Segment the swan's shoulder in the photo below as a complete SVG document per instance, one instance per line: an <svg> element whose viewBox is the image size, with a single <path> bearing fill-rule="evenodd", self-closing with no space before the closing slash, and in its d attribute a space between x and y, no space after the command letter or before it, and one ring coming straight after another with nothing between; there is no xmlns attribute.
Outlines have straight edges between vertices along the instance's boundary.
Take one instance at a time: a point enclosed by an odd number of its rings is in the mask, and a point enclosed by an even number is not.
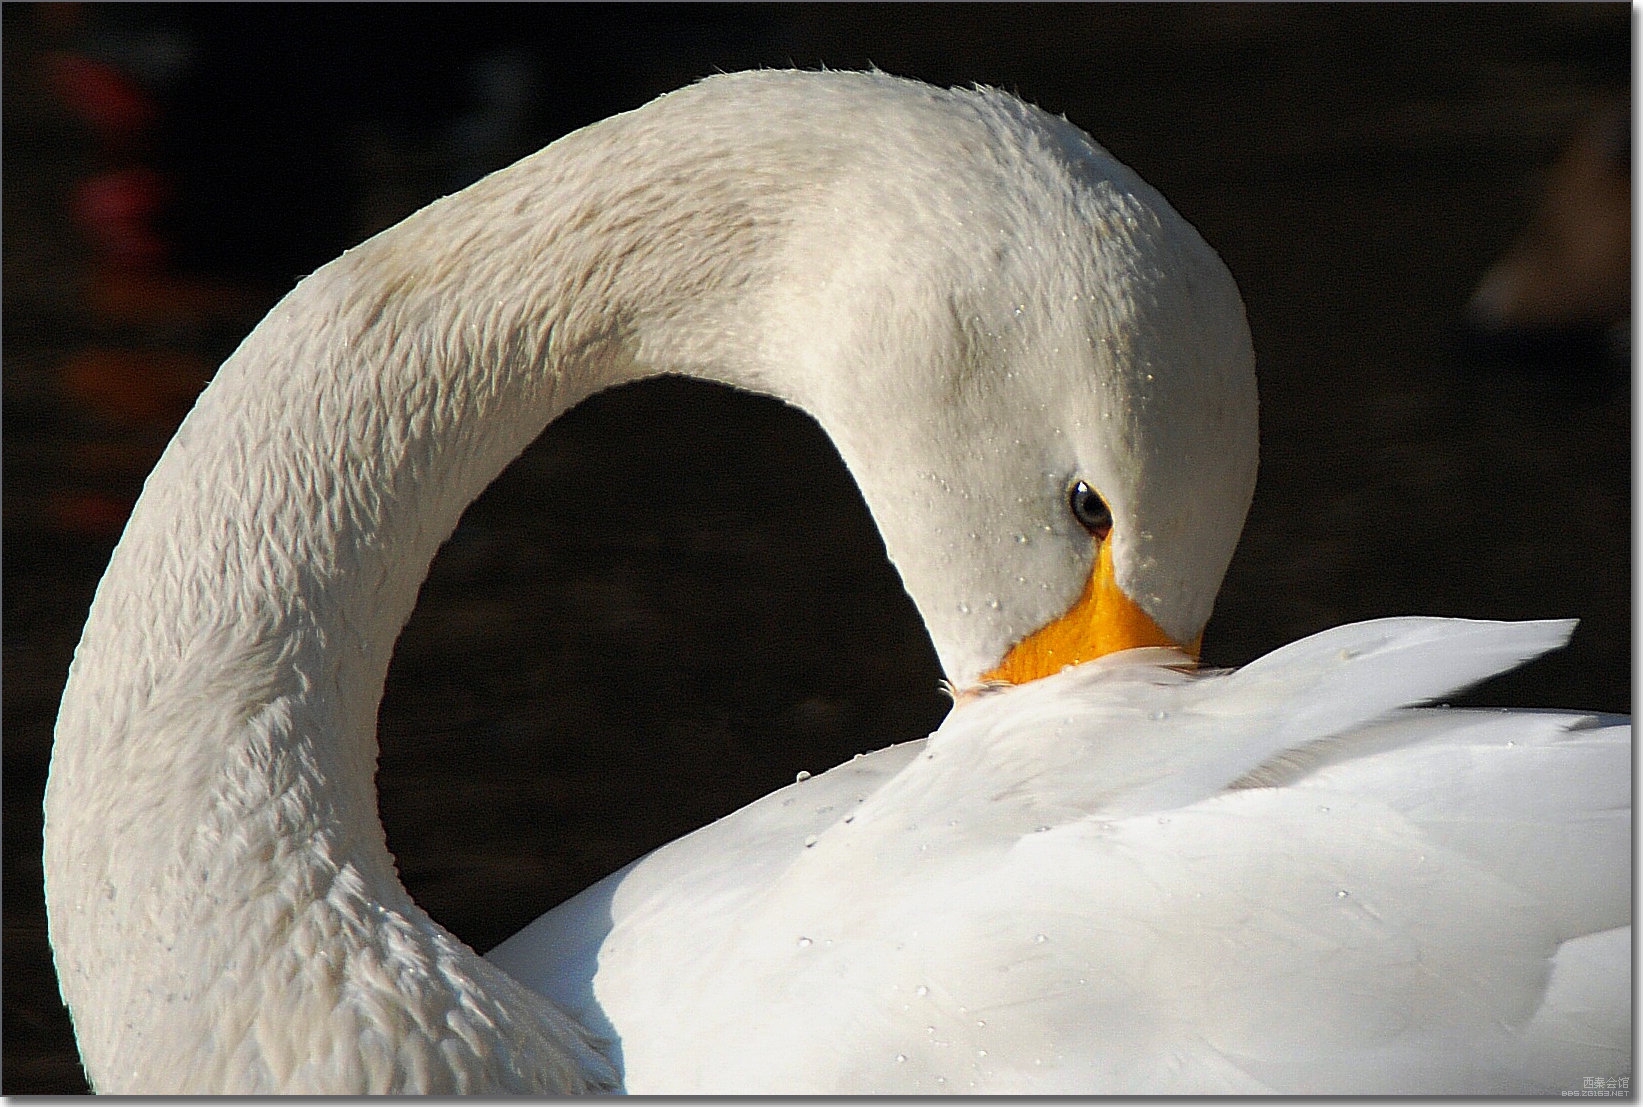
<svg viewBox="0 0 1643 1107"><path fill-rule="evenodd" d="M1614 876L1629 870L1629 727L1573 715L1400 708L1447 693L1562 642L1569 626L1391 619L1316 635L1236 672L1192 676L1139 653L1083 666L958 709L926 743L897 747L793 786L652 855L570 905L558 927L586 934L582 992L622 1041L629 1090L643 1090L651 1073L708 1090L1092 1090L1257 1091L1550 1090L1625 1067L1630 889Z"/></svg>
<svg viewBox="0 0 1643 1107"><path fill-rule="evenodd" d="M780 879L797 855L829 827L843 819L907 765L926 744L920 740L865 753L823 774L809 775L635 861L552 910L487 953L487 958L539 993L547 995L598 1034L610 1036L613 1032L591 990L601 948L619 919L626 941L651 944L651 924L657 926L653 957L668 959L668 944L682 935L712 935L720 921L746 909L748 901ZM688 944L676 947L677 959L690 956Z"/></svg>

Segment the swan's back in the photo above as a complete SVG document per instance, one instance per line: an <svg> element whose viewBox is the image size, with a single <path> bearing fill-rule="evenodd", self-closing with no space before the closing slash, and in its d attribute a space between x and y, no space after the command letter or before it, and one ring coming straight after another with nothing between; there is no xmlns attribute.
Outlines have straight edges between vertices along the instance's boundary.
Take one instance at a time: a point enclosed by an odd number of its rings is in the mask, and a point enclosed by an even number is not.
<svg viewBox="0 0 1643 1107"><path fill-rule="evenodd" d="M527 983L544 988L617 1034L629 1089L767 1092L1557 1093L1588 1077L1629 1073L1629 726L1585 716L1392 707L1439 694L1562 641L1567 624L1510 625L1389 619L1328 632L1235 673L1192 676L1119 655L960 709L925 743L888 750L794 785L654 854L566 907L599 941L567 963L548 954L553 912L491 955ZM561 976L531 976L546 959Z"/></svg>

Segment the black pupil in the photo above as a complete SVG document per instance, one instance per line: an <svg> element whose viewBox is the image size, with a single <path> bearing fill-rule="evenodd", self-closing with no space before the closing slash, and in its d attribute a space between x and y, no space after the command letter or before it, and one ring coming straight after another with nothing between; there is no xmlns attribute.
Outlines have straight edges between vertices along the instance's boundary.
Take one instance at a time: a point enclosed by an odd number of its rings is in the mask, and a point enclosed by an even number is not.
<svg viewBox="0 0 1643 1107"><path fill-rule="evenodd" d="M1073 513L1078 520L1092 535L1103 536L1111 530L1112 520L1110 511L1100 496L1085 482L1077 481L1070 491L1070 506Z"/></svg>

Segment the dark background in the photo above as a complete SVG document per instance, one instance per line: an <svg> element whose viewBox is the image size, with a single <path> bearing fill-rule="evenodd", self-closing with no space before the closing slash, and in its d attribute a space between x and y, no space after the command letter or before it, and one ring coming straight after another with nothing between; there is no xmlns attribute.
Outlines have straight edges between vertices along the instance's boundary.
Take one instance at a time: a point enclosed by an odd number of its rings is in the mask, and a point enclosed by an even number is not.
<svg viewBox="0 0 1643 1107"><path fill-rule="evenodd" d="M210 369L293 280L416 207L568 131L712 72L758 66L877 67L941 84L996 84L1075 121L1159 188L1222 254L1244 290L1262 378L1263 468L1254 510L1204 645L1207 662L1233 665L1334 623L1393 614L1580 618L1570 649L1472 693L1466 702L1630 711L1630 387L1627 361L1594 342L1534 360L1468 347L1457 326L1471 286L1524 223L1545 169L1583 118L1629 93L1631 17L1627 6L918 6L914 7L50 6L4 6L4 1092L84 1090L49 960L40 893L39 813L57 697L92 591L144 474ZM658 380L597 397L553 426L471 510L438 561L398 649L381 712L383 816L407 886L434 915L481 951L624 862L794 778L931 729L945 713L934 656L841 463L813 423L778 404L703 385ZM119 69L138 87L151 115L122 129L73 100L60 60L71 54ZM134 246L82 202L79 183L138 165L161 185Z"/></svg>

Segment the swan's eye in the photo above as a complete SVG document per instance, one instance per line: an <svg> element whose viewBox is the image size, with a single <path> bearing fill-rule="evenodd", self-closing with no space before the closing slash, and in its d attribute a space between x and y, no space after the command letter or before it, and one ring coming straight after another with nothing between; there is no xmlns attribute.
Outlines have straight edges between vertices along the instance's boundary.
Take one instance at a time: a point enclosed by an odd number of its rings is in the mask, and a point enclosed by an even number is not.
<svg viewBox="0 0 1643 1107"><path fill-rule="evenodd" d="M1074 483L1069 491L1069 506L1076 519L1094 537L1104 540L1111 531L1113 519L1106 502L1086 482L1079 480Z"/></svg>

